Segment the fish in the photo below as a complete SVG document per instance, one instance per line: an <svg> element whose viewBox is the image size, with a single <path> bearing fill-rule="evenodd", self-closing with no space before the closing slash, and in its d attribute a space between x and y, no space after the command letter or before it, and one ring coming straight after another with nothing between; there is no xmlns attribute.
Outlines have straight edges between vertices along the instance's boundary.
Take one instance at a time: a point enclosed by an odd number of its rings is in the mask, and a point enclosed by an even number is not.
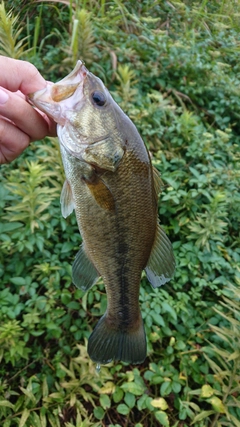
<svg viewBox="0 0 240 427"><path fill-rule="evenodd" d="M68 217L74 210L82 239L82 243L73 263L72 270L72 280L77 288L87 292L102 277L106 289L107 299L107 308L105 314L99 320L88 341L88 353L91 359L98 364L106 364L112 361L120 361L132 364L144 363L147 353L146 337L139 304L139 294L142 271L145 270L146 275L152 286L156 288L168 282L174 274L175 264L172 246L167 236L159 224L158 215L158 195L160 191L160 182L159 173L152 165L150 155L135 125L115 101L100 78L91 73L79 59L72 73L56 83L50 83L43 89L28 96L32 105L43 111L57 123L57 132L66 179L61 194L61 211L64 218Z"/></svg>

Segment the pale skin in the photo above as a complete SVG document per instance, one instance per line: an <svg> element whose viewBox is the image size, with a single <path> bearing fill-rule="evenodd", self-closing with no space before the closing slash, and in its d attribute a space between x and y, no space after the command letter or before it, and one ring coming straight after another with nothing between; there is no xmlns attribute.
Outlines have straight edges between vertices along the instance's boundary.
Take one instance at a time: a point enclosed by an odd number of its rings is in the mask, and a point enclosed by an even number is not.
<svg viewBox="0 0 240 427"><path fill-rule="evenodd" d="M0 150L0 164L8 163L16 158L29 146L30 142L44 138L46 136L56 136L56 124L43 113L32 107L27 101L28 94L44 88L47 83L35 67L31 63L0 56Z"/></svg>

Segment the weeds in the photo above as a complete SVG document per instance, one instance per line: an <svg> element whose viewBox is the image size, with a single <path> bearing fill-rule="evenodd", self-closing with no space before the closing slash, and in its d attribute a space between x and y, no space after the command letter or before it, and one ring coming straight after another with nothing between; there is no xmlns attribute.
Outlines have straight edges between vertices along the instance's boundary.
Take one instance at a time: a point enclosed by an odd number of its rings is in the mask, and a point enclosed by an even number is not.
<svg viewBox="0 0 240 427"><path fill-rule="evenodd" d="M27 37L22 37L23 29L23 25L18 24L19 16L13 14L13 10L6 11L4 2L0 2L0 54L16 59L23 59L30 51L26 49L27 45Z"/></svg>

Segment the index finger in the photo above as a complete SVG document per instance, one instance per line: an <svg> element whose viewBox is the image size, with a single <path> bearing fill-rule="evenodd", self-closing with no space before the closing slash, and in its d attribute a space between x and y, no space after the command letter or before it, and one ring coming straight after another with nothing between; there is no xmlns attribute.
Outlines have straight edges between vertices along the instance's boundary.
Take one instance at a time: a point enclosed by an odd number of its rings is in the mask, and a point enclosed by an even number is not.
<svg viewBox="0 0 240 427"><path fill-rule="evenodd" d="M37 69L34 65L28 62L14 59L2 56L0 56L0 71L1 69L0 78L0 86L1 86L13 92L20 90L22 93L27 94L36 91L45 87L46 86L46 82Z"/></svg>

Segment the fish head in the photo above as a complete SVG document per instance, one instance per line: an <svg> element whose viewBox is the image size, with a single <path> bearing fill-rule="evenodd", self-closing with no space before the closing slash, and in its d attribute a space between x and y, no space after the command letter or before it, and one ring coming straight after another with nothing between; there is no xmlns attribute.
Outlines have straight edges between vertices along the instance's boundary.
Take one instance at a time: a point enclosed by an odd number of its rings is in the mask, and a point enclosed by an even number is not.
<svg viewBox="0 0 240 427"><path fill-rule="evenodd" d="M70 74L56 84L50 83L43 89L34 93L29 95L30 102L53 119L58 124L57 130L60 141L69 152L77 157L81 158L83 148L97 142L102 141L111 135L116 137L116 133L120 133L119 119L115 109L120 109L115 102L101 80L87 70L83 63L79 60L74 69Z"/></svg>

